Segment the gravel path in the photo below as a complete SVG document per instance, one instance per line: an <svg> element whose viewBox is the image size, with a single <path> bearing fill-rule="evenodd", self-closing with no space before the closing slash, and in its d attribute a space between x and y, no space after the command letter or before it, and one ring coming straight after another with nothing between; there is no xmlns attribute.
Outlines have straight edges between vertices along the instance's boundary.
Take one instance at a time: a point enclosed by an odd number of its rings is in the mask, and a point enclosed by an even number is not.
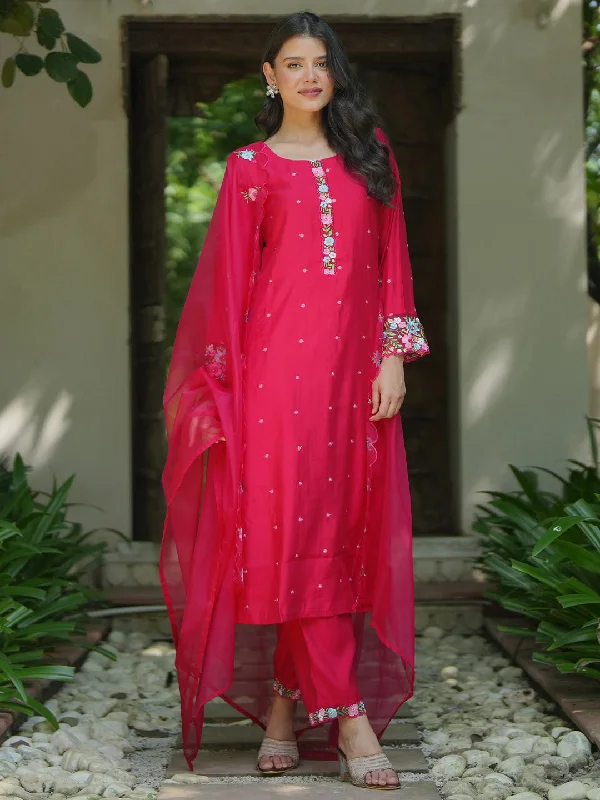
<svg viewBox="0 0 600 800"><path fill-rule="evenodd" d="M515 666L484 638L476 636L445 635L441 628L429 627L417 643L417 688L410 706L423 733L425 749L442 795L453 800L505 800L510 797L516 800L600 800L600 762L586 737L564 721L554 704L537 695L522 670Z"/></svg>
<svg viewBox="0 0 600 800"><path fill-rule="evenodd" d="M441 629L430 627L417 642L417 690L409 705L423 734L423 748L432 768L431 774L443 796L451 800L600 800L600 763L587 738L559 717L553 704L538 696L519 667L515 667L490 642L479 636L445 635ZM112 632L108 642L118 656L116 663L91 653L72 684L67 684L48 704L61 723L55 733L42 717L30 718L18 734L0 745L0 800L58 800L120 797L126 800L155 800L179 732L178 692L174 676L174 649L165 642L152 643L144 634ZM195 776L183 774L168 782L199 782ZM281 782L295 782L292 775Z"/></svg>

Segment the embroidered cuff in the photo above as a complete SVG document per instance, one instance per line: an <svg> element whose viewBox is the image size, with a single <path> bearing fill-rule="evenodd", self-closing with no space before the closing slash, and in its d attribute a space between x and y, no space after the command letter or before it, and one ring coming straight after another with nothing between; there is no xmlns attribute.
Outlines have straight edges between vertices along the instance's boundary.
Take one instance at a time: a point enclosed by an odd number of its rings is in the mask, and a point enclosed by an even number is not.
<svg viewBox="0 0 600 800"><path fill-rule="evenodd" d="M205 353L205 368L207 372L215 378L223 382L226 376L226 348L224 344L219 344L211 343L206 346Z"/></svg>
<svg viewBox="0 0 600 800"><path fill-rule="evenodd" d="M363 701L348 706L344 706L324 708L309 713L309 719L311 726L316 726L328 721L334 720L340 717L357 717L366 714L366 709Z"/></svg>
<svg viewBox="0 0 600 800"><path fill-rule="evenodd" d="M292 700L299 700L301 697L301 693L299 689L291 689L287 688L284 684L277 680L274 680L273 684L273 688L275 692L284 698Z"/></svg>
<svg viewBox="0 0 600 800"><path fill-rule="evenodd" d="M388 315L384 321L383 330L383 356L398 355L403 356L405 362L413 361L429 353L429 346L425 338L423 327L418 317L406 315Z"/></svg>

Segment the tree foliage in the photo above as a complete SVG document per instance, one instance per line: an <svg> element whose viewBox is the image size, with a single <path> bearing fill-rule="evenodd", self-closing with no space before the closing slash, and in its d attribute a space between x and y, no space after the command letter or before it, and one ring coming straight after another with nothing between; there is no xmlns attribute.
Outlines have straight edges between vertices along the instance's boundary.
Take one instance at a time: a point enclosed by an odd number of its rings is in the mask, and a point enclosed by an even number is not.
<svg viewBox="0 0 600 800"><path fill-rule="evenodd" d="M167 294L166 299L167 347L172 346L181 312L204 240L223 176L227 156L235 149L257 139L257 131L253 120L262 103L262 85L258 77L247 77L225 85L221 97L209 104L198 104L198 118L174 118L169 120L169 141L166 186L167 226Z"/></svg>
<svg viewBox="0 0 600 800"><path fill-rule="evenodd" d="M15 83L18 73L30 78L44 71L56 82L65 84L71 96L82 107L88 106L94 92L88 75L81 69L81 65L95 64L101 62L101 55L93 47L73 33L68 32L58 12L51 6L52 0L0 0L0 34L13 38L16 51L4 61L0 74L1 84L8 89ZM43 54L31 53L27 45L34 42L38 43L36 49Z"/></svg>

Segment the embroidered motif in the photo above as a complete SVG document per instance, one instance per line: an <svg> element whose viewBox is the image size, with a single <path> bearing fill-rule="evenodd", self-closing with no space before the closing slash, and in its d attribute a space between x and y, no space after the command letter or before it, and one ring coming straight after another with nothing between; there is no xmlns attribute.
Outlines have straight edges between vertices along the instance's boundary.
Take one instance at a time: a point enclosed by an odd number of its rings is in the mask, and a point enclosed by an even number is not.
<svg viewBox="0 0 600 800"><path fill-rule="evenodd" d="M259 191L261 187L257 186L253 186L246 191L241 191L241 193L246 202L251 202L249 201L255 202Z"/></svg>
<svg viewBox="0 0 600 800"><path fill-rule="evenodd" d="M217 344L211 343L206 346L205 353L205 368L207 372L215 378L223 382L226 376L226 348L224 344Z"/></svg>
<svg viewBox="0 0 600 800"><path fill-rule="evenodd" d="M425 338L422 324L416 316L402 315L390 315L384 320L383 331L383 356L402 355L405 362L409 362L429 353L429 346Z"/></svg>
<svg viewBox="0 0 600 800"><path fill-rule="evenodd" d="M321 231L323 243L323 270L324 274L336 274L336 263L335 240L333 233L333 218L332 209L333 201L329 193L329 189L322 164L322 161L311 161L312 172L315 177L320 198L321 226Z"/></svg>
<svg viewBox="0 0 600 800"><path fill-rule="evenodd" d="M299 700L301 697L301 693L299 689L290 689L285 686L279 680L273 680L273 687L274 691L284 698L292 700Z"/></svg>
<svg viewBox="0 0 600 800"><path fill-rule="evenodd" d="M241 158L246 160L253 161L256 151L251 149L240 150L236 151L237 158Z"/></svg>
<svg viewBox="0 0 600 800"><path fill-rule="evenodd" d="M319 725L327 721L334 720L340 717L357 717L366 714L365 702L361 701L360 702L347 706L334 707L326 708L322 708L317 711L309 713L309 720L312 727Z"/></svg>

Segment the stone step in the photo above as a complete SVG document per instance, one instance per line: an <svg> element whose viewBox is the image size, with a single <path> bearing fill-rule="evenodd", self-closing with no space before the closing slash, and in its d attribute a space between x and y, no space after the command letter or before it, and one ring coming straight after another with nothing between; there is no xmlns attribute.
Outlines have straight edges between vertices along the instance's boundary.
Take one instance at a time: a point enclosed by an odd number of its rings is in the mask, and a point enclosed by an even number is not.
<svg viewBox="0 0 600 800"><path fill-rule="evenodd" d="M250 723L244 722L232 722L224 724L204 724L202 738L202 747L208 749L220 749L243 750L252 749L260 745L265 732L258 725ZM387 728L381 740L382 744L393 745L411 745L421 743L417 727L412 723L394 720ZM313 737L311 730L304 735L303 740L309 742L316 737L322 740L322 734L317 728Z"/></svg>
<svg viewBox="0 0 600 800"><path fill-rule="evenodd" d="M235 721L239 721L244 719L243 715L228 703L220 699L216 699L205 704L205 721L211 723ZM407 704L401 706L396 715L397 719L409 719L414 715ZM305 714L303 705L300 701L298 705L298 712L300 715Z"/></svg>
<svg viewBox="0 0 600 800"><path fill-rule="evenodd" d="M199 782L189 784L163 783L158 795L158 800L288 800L292 797L302 800L331 800L335 798L342 800L365 800L365 790L337 780L324 779L318 782L303 782L301 778L294 782L275 779L265 779L261 781L228 783L203 783L201 776L191 776L197 778ZM434 782L429 780L406 781L400 792L402 800L441 800Z"/></svg>
<svg viewBox="0 0 600 800"><path fill-rule="evenodd" d="M218 751L214 752L203 750L198 756L194 764L194 774L211 777L256 777L261 776L256 767L257 755L256 751ZM426 760L419 748L385 751L394 768L400 772L422 773L427 774L429 770ZM311 760L303 759L298 767L289 776L335 777L338 773L338 761ZM166 778L189 771L182 751L178 750L173 753L166 774Z"/></svg>

